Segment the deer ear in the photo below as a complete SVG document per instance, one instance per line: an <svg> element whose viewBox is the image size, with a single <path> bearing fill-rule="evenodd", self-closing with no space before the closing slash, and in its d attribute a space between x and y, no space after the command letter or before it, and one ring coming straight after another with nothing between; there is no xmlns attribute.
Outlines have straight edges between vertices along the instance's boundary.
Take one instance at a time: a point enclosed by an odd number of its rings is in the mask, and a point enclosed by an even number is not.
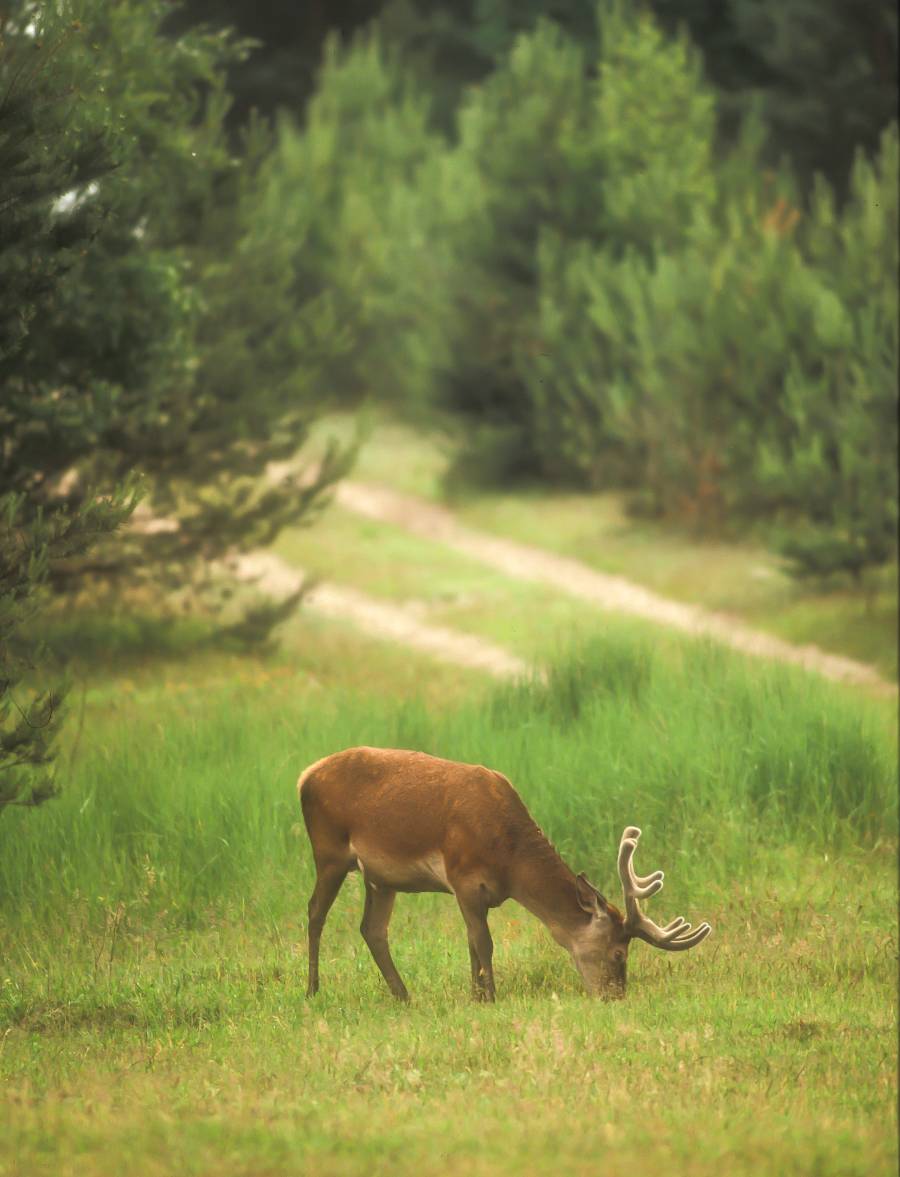
<svg viewBox="0 0 900 1177"><path fill-rule="evenodd" d="M605 912L608 902L590 882L583 872L576 877L576 894L579 904L586 913L599 915Z"/></svg>

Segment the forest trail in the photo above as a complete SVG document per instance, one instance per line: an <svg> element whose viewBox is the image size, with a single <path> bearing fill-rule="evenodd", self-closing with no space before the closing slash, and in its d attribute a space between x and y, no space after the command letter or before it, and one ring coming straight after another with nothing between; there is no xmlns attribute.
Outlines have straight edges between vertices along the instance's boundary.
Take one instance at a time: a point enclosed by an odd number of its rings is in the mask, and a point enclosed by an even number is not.
<svg viewBox="0 0 900 1177"><path fill-rule="evenodd" d="M355 589L330 583L316 582L303 596L303 609L329 618L349 621L360 630L375 638L389 640L446 662L487 673L499 678L524 677L532 670L528 664L507 650L477 636L422 622L407 608L377 600ZM288 596L301 587L306 578L302 570L270 552L254 551L231 558L227 566L238 579L252 584L263 592L276 597Z"/></svg>
<svg viewBox="0 0 900 1177"><path fill-rule="evenodd" d="M754 629L729 616L666 598L622 577L600 573L578 561L538 548L471 529L460 523L450 510L382 486L346 481L337 485L334 500L346 509L372 519L400 527L410 533L440 543L516 579L533 581L579 598L597 608L637 617L692 635L709 637L746 654L794 664L836 681L862 685L885 694L896 693L897 687L883 678L874 667L842 656L831 654L814 645L799 646ZM488 645L468 636L465 640ZM378 606L396 612L394 607Z"/></svg>

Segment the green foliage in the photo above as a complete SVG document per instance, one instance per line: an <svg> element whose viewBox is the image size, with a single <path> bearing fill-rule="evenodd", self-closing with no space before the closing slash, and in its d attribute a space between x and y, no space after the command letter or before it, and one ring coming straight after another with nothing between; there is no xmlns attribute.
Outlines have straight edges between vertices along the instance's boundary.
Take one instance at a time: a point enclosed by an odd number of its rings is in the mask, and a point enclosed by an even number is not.
<svg viewBox="0 0 900 1177"><path fill-rule="evenodd" d="M896 552L897 462L896 131L890 131L874 168L861 159L855 173L850 201L839 215L823 181L809 219L770 189L723 194L721 215L692 223L681 248L648 261L632 253L617 263L603 249L569 249L544 241L539 354L522 370L535 405L534 420L545 465L556 477L577 475L592 485L632 485L652 510L717 530L738 519L775 521L775 541L802 574L853 573L884 562Z"/></svg>
<svg viewBox="0 0 900 1177"><path fill-rule="evenodd" d="M760 449L759 478L765 494L771 494L790 526L778 538L779 546L800 576L848 572L858 578L866 568L888 562L897 554L898 370L898 203L899 165L897 124L884 133L878 157L871 163L860 154L852 174L849 197L841 214L836 211L832 194L824 181L818 184L808 223L801 228L815 282L811 292L809 346L789 363L782 393L785 427L769 434Z"/></svg>
<svg viewBox="0 0 900 1177"><path fill-rule="evenodd" d="M706 72L717 92L721 141L731 143L741 122L753 111L763 117L768 132L767 162L775 164L788 155L807 189L820 171L844 197L856 150L874 154L881 133L897 114L897 7L886 0L865 0L850 7L841 0L652 0L644 6L671 36L684 30L702 55ZM317 66L327 37L339 35L348 41L373 21L429 90L437 123L449 134L468 87L485 80L523 34L531 34L540 20L551 20L593 58L598 40L595 0L360 0L330 0L329 4L286 7L275 0L189 0L171 16L168 26L182 30L200 22L232 26L256 43L247 58L228 64L229 88L235 100L229 121L242 124L255 108L269 114L279 107L299 116L313 93Z"/></svg>
<svg viewBox="0 0 900 1177"><path fill-rule="evenodd" d="M455 407L475 411L481 421L499 418L507 430L473 463L500 473L520 463L560 482L634 486L644 507L711 529L758 518L776 521L776 541L801 573L852 572L889 560L896 549L896 131L886 131L877 165L858 162L847 203L839 213L827 184L820 179L810 214L803 216L789 176L766 173L760 164L761 134L751 122L730 156L714 164L714 110L687 48L667 45L653 25L611 7L602 13L604 34L593 111L578 136L581 163L593 157L594 165L579 171L566 151L567 127L539 121L498 70L499 105L513 125L520 109L526 126L539 123L547 146L540 152L485 122L484 143L513 141L509 184L502 185L504 150L469 157L498 209L491 223L492 251L481 242L458 284L472 302L471 329L458 344L463 389L475 386L483 400L454 399ZM540 200L542 167L553 176L561 162L570 208L579 191L593 194L594 224ZM529 76L548 76L540 94L553 94L565 45L555 33L556 46L540 60L525 53L532 41L519 43ZM460 152L471 144L485 117L485 104L476 99L463 119ZM465 380L479 354L485 359L477 379ZM563 107L578 123L579 102L570 98ZM507 341L515 358L504 361L497 339ZM504 265L504 247L517 253L517 266ZM532 320L528 297L537 289L537 316ZM501 377L505 395L486 398ZM572 67L570 89L578 93L578 68ZM537 276L529 273L527 258L536 258ZM509 274L521 280L514 299Z"/></svg>
<svg viewBox="0 0 900 1177"><path fill-rule="evenodd" d="M619 429L608 421L609 382L621 377L616 360L587 367L578 353L579 340L595 353L610 349L605 332L628 338L637 330L654 331L659 324L629 322L622 301L639 292L649 260L656 252L667 257L684 242L692 224L708 218L717 198L712 159L715 113L711 94L702 83L695 59L687 43L668 44L650 21L627 13L619 4L601 6L602 37L596 82L585 77L583 69L573 71L583 111L581 123L568 138L556 127L542 127L543 151L536 142L525 156L534 172L529 184L515 177L526 193L554 175L546 143L558 143L561 161L543 208L530 209L529 232L511 234L531 256L529 300L537 302L537 323L515 342L509 412L527 423L526 445L537 470L563 480L610 481L633 461ZM554 195L561 191L574 193L591 216L561 218ZM505 239L507 219L501 203L492 230L499 239ZM593 264L593 295L584 298L577 291ZM517 119L523 103L507 102L508 118ZM527 76L540 76L534 63ZM635 364L622 365L631 375Z"/></svg>
<svg viewBox="0 0 900 1177"><path fill-rule="evenodd" d="M764 128L749 120L729 153L717 148L717 104L687 40L669 41L649 17L612 1L599 7L596 69L556 23L539 22L462 102L454 145L428 131L428 109L398 62L373 35L344 54L332 43L304 133L283 125L268 179L271 202L292 208L288 232L332 300L353 341L332 376L346 396L371 395L462 416L465 441L458 468L470 478L498 482L511 475L536 474L563 483L632 487L636 505L714 531L764 518L798 569L852 571L890 558L896 498L891 451L896 360L896 295L890 267L897 248L890 131L877 167L859 161L848 200L840 210L823 179L806 214L788 170L766 171ZM868 463L873 445L885 460Z"/></svg>
<svg viewBox="0 0 900 1177"><path fill-rule="evenodd" d="M565 853L590 863L600 846L614 847L623 827L638 819L670 855L692 843L705 845L703 863L684 865L686 885L692 874L722 881L747 865L748 846L826 851L878 844L896 829L895 746L881 714L869 701L779 666L765 668L714 646L684 642L673 655L654 650L645 640L613 632L583 648L566 651L551 667L549 681L500 687L487 698L468 698L459 706L430 710L418 699L374 698L345 691L301 692L295 679L270 679L259 692L235 685L132 705L120 697L102 704L113 709L91 738L83 739L66 793L37 826L12 814L0 827L0 894L12 912L26 901L32 914L64 912L75 893L130 902L139 894L149 866L160 880L153 901L175 918L190 920L207 904L223 903L296 870L296 776L305 765L334 750L356 744L415 747L471 763L488 763L511 776L540 824Z"/></svg>
<svg viewBox="0 0 900 1177"><path fill-rule="evenodd" d="M3 647L3 801L37 802L52 791L46 779L28 772L49 764L62 690L21 683L25 671L40 680L40 652L23 632L42 586L95 598L137 589L168 590L167 605L219 611L229 590L214 562L230 549L270 541L287 520L309 519L353 452L332 447L310 476L269 477L270 462L294 457L316 408L316 382L341 341L318 290L299 290L277 218L261 218L259 176L271 142L259 126L250 126L239 162L224 135L226 66L246 51L224 33L201 32L170 39L160 32L168 4L79 0L38 10L25 0L7 8L0 31L0 206L5 214L0 239L0 501L3 507L4 638L18 644ZM244 640L261 640L297 598L254 606L229 631ZM148 503L140 526L112 535L134 508L134 497L122 487L141 473Z"/></svg>
<svg viewBox="0 0 900 1177"><path fill-rule="evenodd" d="M426 395L443 408L466 414L470 440L469 468L488 467L495 477L542 468L534 447L530 402L522 389L521 356L533 356L540 237L550 232L567 241L602 240L617 254L632 244L643 250L679 235L682 218L702 199L701 180L707 167L714 112L711 97L698 86L696 61L685 41L669 47L650 23L629 17L620 5L604 9L604 46L596 79L592 79L583 50L548 20L517 40L510 53L481 85L472 89L459 111L458 142L434 153L413 179L396 174L404 218L391 243L400 247L392 271L403 361L395 382L413 404ZM626 111L639 105L646 113L645 121L621 130ZM664 203L654 195L662 174L668 176L668 200ZM685 115L682 123L673 118L672 109Z"/></svg>
<svg viewBox="0 0 900 1177"><path fill-rule="evenodd" d="M716 198L711 174L715 113L712 96L700 79L696 56L684 40L669 45L648 18L632 15L620 4L603 4L598 18L604 31L594 78L580 49L549 22L517 41L509 56L463 106L459 119L459 142L440 167L423 173L421 199L429 239L435 243L427 264L441 266L440 285L448 304L442 316L443 342L432 347L443 359L434 374L438 404L471 415L475 428L489 429L480 445L476 434L467 460L471 469L488 469L495 478L524 471L579 478L583 471L567 467L571 457L545 444L546 421L560 419L558 381L545 388L548 342L540 320L563 313L550 305L540 284L548 241L578 250L584 242L602 249L608 263L630 251L648 257L654 249L671 249L683 238L693 217L701 217Z"/></svg>
<svg viewBox="0 0 900 1177"><path fill-rule="evenodd" d="M719 91L725 133L752 110L764 120L768 134L768 162L777 163L787 155L809 189L819 173L844 197L857 152L876 153L880 137L897 115L897 8L886 0L866 0L851 7L838 0L728 0L724 3L706 0L654 0L652 8L671 30L685 26L703 53L707 72Z"/></svg>
<svg viewBox="0 0 900 1177"><path fill-rule="evenodd" d="M406 189L424 160L434 152L436 140L428 128L428 103L374 33L359 38L344 52L335 38L328 42L316 92L301 132L287 119L281 120L274 149L263 167L260 182L260 218L278 229L278 248L292 272L294 299L322 291L321 306L328 312L339 344L319 379L324 395L335 401L353 403L370 392L391 399L399 367L397 334L405 311L393 294L409 244L404 236Z"/></svg>
<svg viewBox="0 0 900 1177"><path fill-rule="evenodd" d="M50 41L40 44L22 30L24 8L17 23L10 14L0 29L0 65L3 87L0 103L0 206L4 210L0 230L0 290L4 294L0 311L0 378L7 378L15 362L10 358L21 349L39 303L51 294L62 273L99 226L98 210L90 201L72 202L65 208L59 203L70 192L83 190L111 172L114 165L100 128L80 125L72 114L71 103L77 92L72 71L56 66L53 57L64 58L68 44L79 36L79 29L55 23L45 32Z"/></svg>
<svg viewBox="0 0 900 1177"><path fill-rule="evenodd" d="M532 370L524 369L536 406L535 418L548 468L558 475L576 472L593 484L631 482L656 511L720 529L729 519L777 519L777 542L801 573L858 572L889 560L896 549L897 135L887 131L875 168L860 158L844 212L838 214L824 180L808 219L767 185L735 191L722 184L718 218L693 222L680 249L647 262L633 253L616 264L605 251L545 244L541 312L542 345Z"/></svg>
<svg viewBox="0 0 900 1177"><path fill-rule="evenodd" d="M597 227L598 208L589 195L597 178L597 156L585 134L589 117L589 96L585 82L583 54L549 22L530 36L521 38L505 61L465 102L459 114L459 144L446 157L443 168L433 168L425 178L428 188L421 201L428 209L430 239L443 243L427 264L441 266L438 280L446 302L441 321L444 333L441 367L434 373L435 393L439 406L466 414L476 429L486 430L487 453L473 436L471 468L485 459L495 475L533 467L526 407L513 361L531 317L535 275L535 245L542 223L549 221L562 233L578 234ZM576 169L581 183L570 182Z"/></svg>
<svg viewBox="0 0 900 1177"><path fill-rule="evenodd" d="M168 4L72 0L64 15L78 18L77 35L59 42L49 68L76 79L79 101L72 118L75 129L88 143L100 136L114 170L68 197L80 217L92 212L98 231L90 249L67 258L67 274L23 348L5 398L7 482L76 509L90 486L109 487L135 468L146 478L148 511L168 517L166 526L143 525L112 545L102 545L85 561L69 560L53 574L56 589L81 591L87 579L117 594L142 581L173 588L191 584L195 605L217 611L221 597L215 584L214 561L231 548L267 542L289 520L310 519L327 486L347 467L351 451L330 450L311 477L267 478L269 463L295 457L317 408L314 397L325 363L340 346L339 331L318 289L298 289L293 262L283 247L278 217L261 215L260 173L271 143L261 126L250 125L240 160L233 154L225 137L226 68L247 50L224 33L194 32L175 38L161 32ZM55 16L45 13L36 24L36 37L49 36Z"/></svg>
<svg viewBox="0 0 900 1177"><path fill-rule="evenodd" d="M764 228L762 193L744 192L741 207L726 207L721 215L702 212L685 223L678 246L646 257L633 248L620 258L586 243L570 249L548 236L542 244L539 343L521 372L536 406L535 418L544 463L555 475L598 485L638 486L658 511L680 516L695 514L703 524L721 524L724 507L734 507L738 488L722 481L725 468L746 474L760 428L778 408L774 390L786 352L804 337L807 321L784 313L793 257L783 237ZM718 202L718 186L712 173L707 175L707 207Z"/></svg>
<svg viewBox="0 0 900 1177"><path fill-rule="evenodd" d="M341 339L325 369L328 388L352 404L367 393L417 411L462 414L465 445L456 474L495 482L523 474L590 486L629 485L635 506L690 522L707 532L763 520L798 571L853 571L890 559L896 499L890 444L896 350L890 278L868 259L891 257L891 206L856 167L846 202L819 180L807 211L802 197L813 161L826 162L841 185L848 142L873 143L872 128L884 125L884 73L871 39L894 28L877 3L853 31L832 5L810 26L804 4L744 4L635 7L605 0L595 12L576 0L543 10L496 0L429 7L406 0L385 6L376 28L345 48L332 37L302 133L283 121L274 158L264 166L267 217L278 209L294 254L295 294L322 291L323 337ZM801 83L845 42L851 47L820 98ZM786 144L798 158L802 185L785 169L765 170ZM447 84L452 72L471 86L450 102ZM834 106L852 76L861 101ZM665 34L682 20L706 61L685 37ZM452 139L430 131L435 106ZM867 463L870 440L886 460ZM833 159L824 147L839 120ZM350 28L361 10L334 18ZM458 113L451 129L446 103Z"/></svg>
<svg viewBox="0 0 900 1177"><path fill-rule="evenodd" d="M597 84L594 95L593 132L597 141L598 171L602 177L599 198L604 210L603 235L617 252L631 245L646 252L651 247L664 251L678 245L689 222L707 212L711 205L710 177L715 126L715 96L702 77L698 55L687 39L667 40L649 17L634 17L631 6L616 0L607 0L599 5L597 19L601 34Z"/></svg>
<svg viewBox="0 0 900 1177"><path fill-rule="evenodd" d="M46 513L30 511L26 495L11 493L0 494L0 813L8 805L35 806L57 793L53 764L66 690L64 682L48 685L43 644L26 634L42 602L42 590L55 563L86 551L100 537L115 531L136 505L133 492L123 487L114 496L89 500L71 513L60 507Z"/></svg>
<svg viewBox="0 0 900 1177"><path fill-rule="evenodd" d="M233 100L226 120L235 133L258 114L268 119L279 111L288 111L299 117L314 92L324 45L329 36L349 36L376 17L383 4L380 0L330 0L326 3L285 4L280 0L183 0L168 16L165 27L169 33L181 34L196 27L233 28L241 38L248 38L249 54L227 64L228 88Z"/></svg>
<svg viewBox="0 0 900 1177"><path fill-rule="evenodd" d="M73 194L88 193L113 167L103 125L82 117L76 101L79 78L66 53L82 36L78 26L50 17L32 33L26 27L34 12L23 4L0 27L0 182L0 415L3 443L0 447L0 811L11 805L35 806L55 794L54 746L63 712L64 684L49 683L40 643L24 635L42 600L42 589L59 563L87 551L101 537L115 531L134 508L134 495L122 485L100 499L89 493L71 508L42 500L48 471L41 433L41 419L59 408L65 427L77 432L87 424L80 414L69 411L58 392L33 404L28 379L30 341L52 312L71 270L90 246L101 219L90 200L68 199Z"/></svg>

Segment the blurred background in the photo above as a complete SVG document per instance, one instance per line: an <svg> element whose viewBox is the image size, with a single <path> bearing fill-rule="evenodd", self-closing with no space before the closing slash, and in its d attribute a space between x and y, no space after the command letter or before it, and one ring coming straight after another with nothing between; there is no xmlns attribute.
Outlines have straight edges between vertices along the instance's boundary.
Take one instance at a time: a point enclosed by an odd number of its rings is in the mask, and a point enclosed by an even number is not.
<svg viewBox="0 0 900 1177"><path fill-rule="evenodd" d="M348 0L326 3L88 0L51 6L10 0L0 22L0 804L39 802L56 788L49 770L67 681L113 674L113 696L151 667L162 683L189 659L206 675L271 665L274 626L282 624L282 669L362 680L366 661L336 619L375 601L401 607L408 621L453 628L529 662L585 608L440 542L438 518L415 510L441 503L468 526L544 549L784 638L858 660L888 681L896 679L898 134L896 7L881 0L691 0L633 4L588 0ZM320 595L319 622L298 620L311 578L342 586L345 597ZM385 681L420 681L423 663L386 655ZM407 496L377 506L377 489ZM270 564L239 562L266 549Z"/></svg>

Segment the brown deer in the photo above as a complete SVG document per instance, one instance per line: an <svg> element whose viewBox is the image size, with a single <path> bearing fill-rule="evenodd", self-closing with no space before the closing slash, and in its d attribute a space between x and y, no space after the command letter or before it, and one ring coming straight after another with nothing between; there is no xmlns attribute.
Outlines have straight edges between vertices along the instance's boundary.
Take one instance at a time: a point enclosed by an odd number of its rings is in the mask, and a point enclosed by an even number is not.
<svg viewBox="0 0 900 1177"><path fill-rule="evenodd" d="M320 938L327 914L348 872L360 869L366 889L361 933L393 995L405 1001L409 995L389 952L387 930L397 892L445 892L455 895L467 928L474 997L492 1002L496 995L492 967L493 945L487 922L487 911L512 897L543 922L557 942L569 951L589 993L605 997L624 997L628 946L635 937L666 951L681 951L698 945L712 930L705 922L694 930L680 916L661 929L641 912L639 901L657 893L664 883L662 870L640 878L631 862L641 830L627 826L619 843L618 866L625 897L625 916L581 874L575 876L533 820L507 777L488 768L445 760L415 751L357 747L328 756L307 768L298 780L298 791L318 873L309 905L309 997L319 989L318 963Z"/></svg>

